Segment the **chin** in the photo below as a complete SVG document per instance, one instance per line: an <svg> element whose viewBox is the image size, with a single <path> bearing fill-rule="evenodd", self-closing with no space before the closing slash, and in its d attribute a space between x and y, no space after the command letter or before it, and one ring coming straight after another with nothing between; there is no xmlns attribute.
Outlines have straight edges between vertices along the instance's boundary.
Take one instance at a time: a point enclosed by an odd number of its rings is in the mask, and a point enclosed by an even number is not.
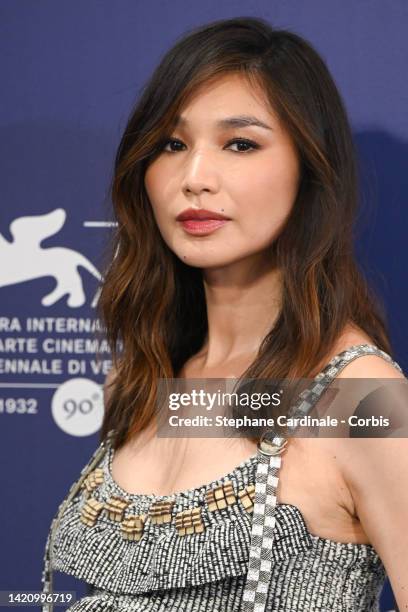
<svg viewBox="0 0 408 612"><path fill-rule="evenodd" d="M211 255L206 255L197 253L192 253L185 249L184 252L176 253L177 257L186 264L193 267L205 269L218 268L223 268L234 263L241 258L231 258L231 254L223 256L219 253Z"/></svg>

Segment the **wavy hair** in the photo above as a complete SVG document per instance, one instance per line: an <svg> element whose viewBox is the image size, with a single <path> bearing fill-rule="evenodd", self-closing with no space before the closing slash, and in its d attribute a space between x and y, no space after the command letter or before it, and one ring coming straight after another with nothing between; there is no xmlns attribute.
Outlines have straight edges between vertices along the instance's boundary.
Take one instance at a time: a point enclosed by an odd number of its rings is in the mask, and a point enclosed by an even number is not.
<svg viewBox="0 0 408 612"><path fill-rule="evenodd" d="M116 156L111 191L115 218L118 223L98 305L113 359L114 384L107 403L100 435L102 441L112 428L116 431L116 448L147 427L154 418L159 379L175 378L182 365L202 347L208 330L205 298L201 270L184 264L166 245L157 227L144 185L145 168L160 154L162 144L171 133L176 117L198 88L226 74L239 73L253 86L260 87L295 144L301 165L301 177L298 195L284 228L272 246L271 261L282 270L282 294L279 314L272 328L262 341L256 358L242 376L255 379L307 377L317 374L316 369L334 345L346 324L352 323L364 330L378 347L387 352L391 350L385 319L384 308L360 271L353 252L353 229L358 203L358 185L354 147L348 118L340 95L324 61L308 42L293 32L274 28L265 20L250 16L212 22L188 32L165 54L145 87L127 123Z"/></svg>

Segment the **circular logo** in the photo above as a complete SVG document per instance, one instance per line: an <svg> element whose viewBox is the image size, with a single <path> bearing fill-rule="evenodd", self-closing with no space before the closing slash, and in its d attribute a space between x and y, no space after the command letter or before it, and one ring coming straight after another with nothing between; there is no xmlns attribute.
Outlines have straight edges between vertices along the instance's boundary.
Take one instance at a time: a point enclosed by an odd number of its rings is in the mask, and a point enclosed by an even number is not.
<svg viewBox="0 0 408 612"><path fill-rule="evenodd" d="M53 417L56 423L64 432L74 436L87 436L96 433L101 427L104 413L103 394L103 390L102 386L92 380L85 378L73 378L61 384L53 395L51 408Z"/></svg>

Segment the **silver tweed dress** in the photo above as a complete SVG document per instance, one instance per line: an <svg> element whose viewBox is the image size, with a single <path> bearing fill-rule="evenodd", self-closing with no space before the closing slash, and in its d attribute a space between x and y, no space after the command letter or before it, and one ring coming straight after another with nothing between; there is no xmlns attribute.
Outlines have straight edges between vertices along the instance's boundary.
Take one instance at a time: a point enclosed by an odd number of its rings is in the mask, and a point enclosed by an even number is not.
<svg viewBox="0 0 408 612"><path fill-rule="evenodd" d="M386 577L382 562L374 548L368 544L341 543L311 534L299 509L294 505L277 502L276 495L280 465L283 460L286 440L270 431L265 434L255 454L216 481L171 495L129 494L112 479L111 470L113 451L111 431L107 440L98 447L60 505L51 525L46 542L42 577L43 593L53 593L53 571L71 574L89 584L89 593L66 608L70 612L163 612L171 610L189 612L366 612L379 610L379 597ZM335 356L302 395L296 414L307 414L325 389L345 365L359 356L373 354L381 356L402 372L401 367L387 354L372 344L359 344ZM43 612L53 612L54 606L49 602L42 607Z"/></svg>

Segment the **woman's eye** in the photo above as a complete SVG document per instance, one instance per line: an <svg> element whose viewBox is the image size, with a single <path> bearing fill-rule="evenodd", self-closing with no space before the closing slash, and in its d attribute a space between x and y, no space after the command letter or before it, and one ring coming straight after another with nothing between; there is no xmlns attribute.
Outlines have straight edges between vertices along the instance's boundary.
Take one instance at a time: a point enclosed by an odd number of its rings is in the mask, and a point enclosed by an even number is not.
<svg viewBox="0 0 408 612"><path fill-rule="evenodd" d="M162 146L162 150L169 152L179 151L180 150L179 148L173 149L168 150L167 146L170 145L174 144L183 146L183 144L180 140L172 138L169 138L165 140Z"/></svg>
<svg viewBox="0 0 408 612"><path fill-rule="evenodd" d="M253 141L245 139L234 139L228 143L228 146L235 145L235 144L240 146L238 147L244 147L244 149L238 149L237 152L242 152L244 153L253 149L258 149L259 145Z"/></svg>

